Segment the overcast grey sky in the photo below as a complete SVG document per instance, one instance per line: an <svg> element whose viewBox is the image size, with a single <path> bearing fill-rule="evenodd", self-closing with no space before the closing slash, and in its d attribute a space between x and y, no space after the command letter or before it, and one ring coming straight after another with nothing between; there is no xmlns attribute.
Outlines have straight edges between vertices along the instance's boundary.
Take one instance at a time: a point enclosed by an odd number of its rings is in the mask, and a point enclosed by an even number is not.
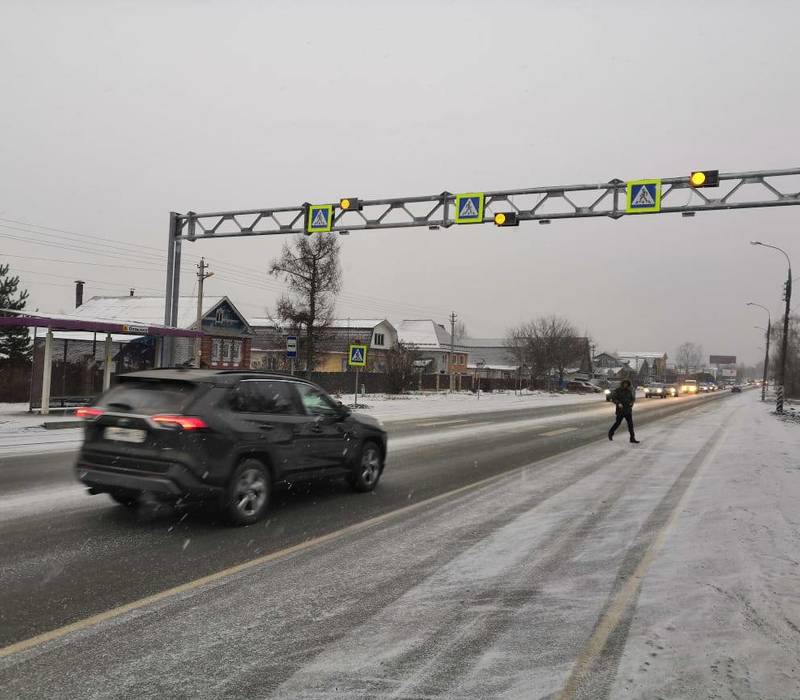
<svg viewBox="0 0 800 700"><path fill-rule="evenodd" d="M368 198L683 175L697 167L729 171L800 166L797 143L800 3L787 1L560 2L336 2L25 1L0 4L0 218L0 257L20 270L34 307L57 312L71 309L72 279L87 279L87 294L162 293L168 213L288 205L355 195ZM752 299L779 311L785 263L778 253L746 245L754 237L785 247L800 268L800 208L711 213L689 219L668 215L529 224L513 229L480 226L354 233L342 239L345 294L338 306L340 316L439 318L455 309L474 336L502 335L508 327L540 313L561 313L592 334L601 349L674 350L684 339L701 343L707 352L733 354L751 363L760 357L762 314L743 306ZM189 265L205 254L218 274L206 284L209 294L227 294L247 314L260 315L274 302L277 285L263 274L283 237L202 242L184 247ZM70 231L86 238L29 227L8 220ZM193 279L184 276L183 292L193 292Z"/></svg>

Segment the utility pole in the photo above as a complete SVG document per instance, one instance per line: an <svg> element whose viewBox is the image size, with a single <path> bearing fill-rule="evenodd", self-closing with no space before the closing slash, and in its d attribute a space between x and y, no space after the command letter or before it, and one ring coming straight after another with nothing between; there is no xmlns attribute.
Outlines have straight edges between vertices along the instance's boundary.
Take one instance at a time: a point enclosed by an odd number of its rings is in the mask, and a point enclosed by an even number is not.
<svg viewBox="0 0 800 700"><path fill-rule="evenodd" d="M763 375L762 388L762 402L766 401L766 390L768 375L769 349L771 330L771 316L768 316L768 325L766 335L766 346Z"/></svg>
<svg viewBox="0 0 800 700"><path fill-rule="evenodd" d="M782 414L786 388L786 377L788 346L789 321L792 284L792 276L791 267L789 265L787 281L785 284L785 308L782 343L780 381L781 386L779 387L776 408L777 413Z"/></svg>
<svg viewBox="0 0 800 700"><path fill-rule="evenodd" d="M455 333L455 325L457 318L456 312L451 312L450 318L451 332L450 355L449 353L448 367L450 375L450 393L453 393L454 389L454 380L453 363L455 339L454 335Z"/></svg>
<svg viewBox="0 0 800 700"><path fill-rule="evenodd" d="M202 330L203 301L204 285L205 280L213 275L213 272L206 272L208 266L205 261L203 256L197 266L198 289L196 323L198 332ZM201 365L201 337L195 339L195 356L198 369Z"/></svg>
<svg viewBox="0 0 800 700"><path fill-rule="evenodd" d="M785 309L781 356L781 364L779 376L779 384L776 388L776 413L783 414L785 389L788 342L789 323L792 279L791 262L788 253L779 247L771 244L760 241L750 241L751 245L767 247L778 251L784 255L787 261L788 271L784 297L785 303Z"/></svg>

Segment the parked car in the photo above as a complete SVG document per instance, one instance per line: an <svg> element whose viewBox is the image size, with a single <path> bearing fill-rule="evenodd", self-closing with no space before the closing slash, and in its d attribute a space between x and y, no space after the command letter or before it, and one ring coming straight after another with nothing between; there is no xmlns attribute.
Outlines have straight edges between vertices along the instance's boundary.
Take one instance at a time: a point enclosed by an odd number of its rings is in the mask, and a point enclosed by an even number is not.
<svg viewBox="0 0 800 700"><path fill-rule="evenodd" d="M572 380L567 383L567 390L570 391L580 392L599 393L603 391L600 387L585 380Z"/></svg>
<svg viewBox="0 0 800 700"><path fill-rule="evenodd" d="M343 475L357 492L373 491L383 473L388 439L381 423L372 417L352 413L311 382L291 377L248 371L162 369L133 373L119 377L119 383L101 396L94 406L79 409L78 414L86 419L84 442L76 463L77 478L94 494L106 493L117 502L132 507L144 492L164 501L197 500L220 505L230 522L245 525L256 521L265 515L273 485L278 482Z"/></svg>

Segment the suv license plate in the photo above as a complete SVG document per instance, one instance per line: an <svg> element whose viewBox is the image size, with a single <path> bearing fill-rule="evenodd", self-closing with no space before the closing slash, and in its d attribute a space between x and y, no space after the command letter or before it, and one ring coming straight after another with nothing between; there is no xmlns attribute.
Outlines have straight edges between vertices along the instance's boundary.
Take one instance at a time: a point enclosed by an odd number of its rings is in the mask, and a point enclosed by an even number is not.
<svg viewBox="0 0 800 700"><path fill-rule="evenodd" d="M113 426L107 426L104 431L104 437L109 440L119 441L133 443L143 443L146 438L146 431L141 429L136 429Z"/></svg>

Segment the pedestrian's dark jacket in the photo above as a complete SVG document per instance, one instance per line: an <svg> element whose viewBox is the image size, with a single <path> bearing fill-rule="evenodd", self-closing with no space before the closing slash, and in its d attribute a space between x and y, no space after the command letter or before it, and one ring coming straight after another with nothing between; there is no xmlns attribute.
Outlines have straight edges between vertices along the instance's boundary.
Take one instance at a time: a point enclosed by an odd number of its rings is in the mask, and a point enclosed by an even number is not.
<svg viewBox="0 0 800 700"><path fill-rule="evenodd" d="M632 387L625 388L621 386L612 391L611 398L612 402L622 407L623 410L630 410L635 402L635 392Z"/></svg>

